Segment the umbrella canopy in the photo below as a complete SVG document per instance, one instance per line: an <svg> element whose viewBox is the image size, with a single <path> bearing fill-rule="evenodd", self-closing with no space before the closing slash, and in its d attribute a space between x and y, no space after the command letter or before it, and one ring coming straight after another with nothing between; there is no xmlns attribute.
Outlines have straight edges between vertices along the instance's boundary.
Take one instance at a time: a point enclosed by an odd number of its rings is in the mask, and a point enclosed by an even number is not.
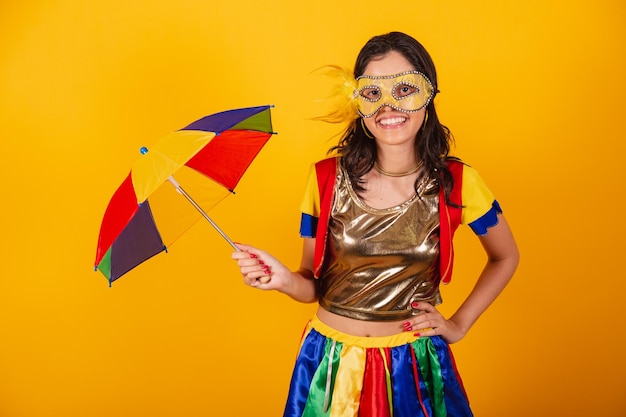
<svg viewBox="0 0 626 417"><path fill-rule="evenodd" d="M273 133L269 105L225 111L204 117L167 136L150 148L141 147L141 154L128 175L111 198L101 223L94 269L101 271L111 283L144 261L165 250L203 215L236 250L236 247L205 213L233 192L246 170Z"/></svg>

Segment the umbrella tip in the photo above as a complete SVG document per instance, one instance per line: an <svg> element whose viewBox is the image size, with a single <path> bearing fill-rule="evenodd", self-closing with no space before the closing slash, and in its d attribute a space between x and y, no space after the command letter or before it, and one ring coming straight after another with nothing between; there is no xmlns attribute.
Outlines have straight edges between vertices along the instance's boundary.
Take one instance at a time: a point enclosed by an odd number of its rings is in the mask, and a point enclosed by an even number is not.
<svg viewBox="0 0 626 417"><path fill-rule="evenodd" d="M142 155L146 155L144 154L148 153L148 148L146 147L142 147L140 148L140 152Z"/></svg>

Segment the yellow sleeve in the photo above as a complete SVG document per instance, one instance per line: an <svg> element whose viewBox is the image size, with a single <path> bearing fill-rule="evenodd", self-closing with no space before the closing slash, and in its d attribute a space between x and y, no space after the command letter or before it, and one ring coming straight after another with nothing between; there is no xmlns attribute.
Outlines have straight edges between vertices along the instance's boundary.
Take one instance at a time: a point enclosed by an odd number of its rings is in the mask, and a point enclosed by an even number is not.
<svg viewBox="0 0 626 417"><path fill-rule="evenodd" d="M320 204L319 191L316 172L315 166L313 163L309 171L308 177L300 207L302 213L315 217L319 217L320 211Z"/></svg>
<svg viewBox="0 0 626 417"><path fill-rule="evenodd" d="M319 215L320 215L320 200L317 176L315 165L313 164L310 169L304 193L300 207L301 211L300 236L303 237L311 238L315 237Z"/></svg>
<svg viewBox="0 0 626 417"><path fill-rule="evenodd" d="M491 210L495 200L494 196L476 170L470 166L464 165L463 169L462 188L462 205L463 205L461 222L467 225L482 217Z"/></svg>

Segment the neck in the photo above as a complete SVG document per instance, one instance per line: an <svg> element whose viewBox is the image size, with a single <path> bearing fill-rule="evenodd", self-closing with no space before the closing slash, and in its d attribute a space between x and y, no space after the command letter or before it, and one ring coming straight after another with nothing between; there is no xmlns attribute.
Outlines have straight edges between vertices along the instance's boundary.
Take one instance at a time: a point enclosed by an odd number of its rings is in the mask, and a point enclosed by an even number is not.
<svg viewBox="0 0 626 417"><path fill-rule="evenodd" d="M422 167L423 163L423 161L421 161L418 163L413 167L408 170L400 172L388 171L379 166L378 162L374 162L374 167L380 174L391 177L402 177L407 176L416 172Z"/></svg>

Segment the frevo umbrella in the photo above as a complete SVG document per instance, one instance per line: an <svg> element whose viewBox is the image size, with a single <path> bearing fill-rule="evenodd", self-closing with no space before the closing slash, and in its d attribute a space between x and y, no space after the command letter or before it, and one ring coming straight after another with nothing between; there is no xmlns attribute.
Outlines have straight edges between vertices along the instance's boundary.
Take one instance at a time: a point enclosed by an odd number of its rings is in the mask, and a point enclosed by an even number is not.
<svg viewBox="0 0 626 417"><path fill-rule="evenodd" d="M142 147L140 151L141 155L132 167L130 172L110 200L102 221L98 241L95 266L111 283L146 260L165 250L200 218L204 217L236 251L236 246L206 213L234 191L237 184L251 163L274 132L272 128L270 105L224 111L204 117L175 132L169 134L150 148Z"/></svg>

